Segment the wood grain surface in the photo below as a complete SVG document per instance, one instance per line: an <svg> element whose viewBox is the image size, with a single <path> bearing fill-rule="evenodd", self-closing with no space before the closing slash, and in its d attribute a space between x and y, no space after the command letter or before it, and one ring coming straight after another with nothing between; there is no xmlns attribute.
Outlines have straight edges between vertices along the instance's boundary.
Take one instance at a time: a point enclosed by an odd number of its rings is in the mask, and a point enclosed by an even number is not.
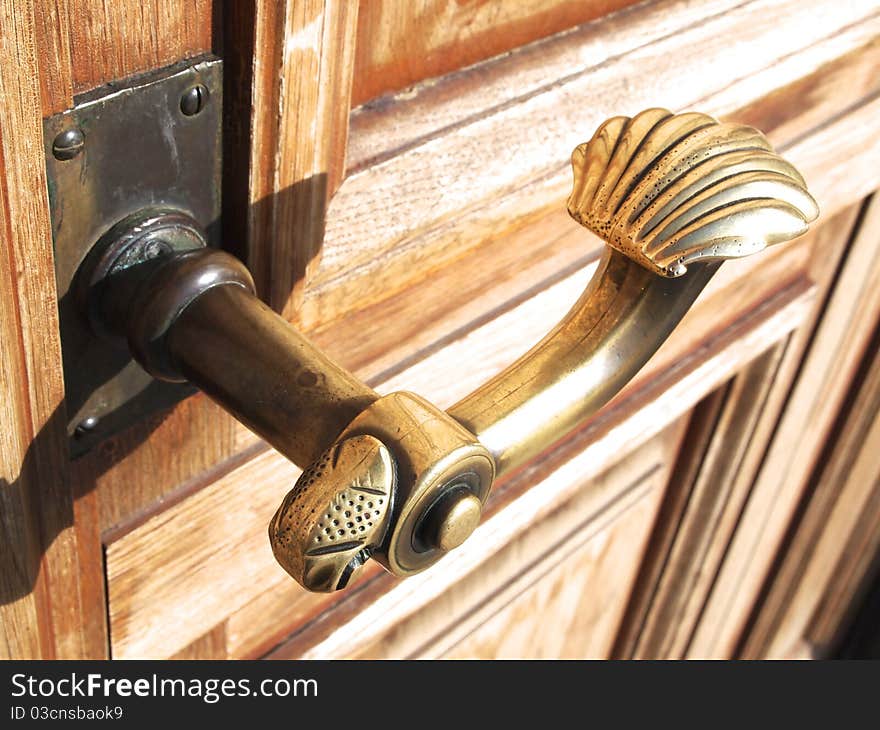
<svg viewBox="0 0 880 730"><path fill-rule="evenodd" d="M533 41L568 29L632 4L637 0L533 0L529 2L506 0L449 3L441 0L360 0L356 42L357 53L354 74L353 105L361 104L383 93L401 90L418 81L451 72Z"/></svg>
<svg viewBox="0 0 880 730"><path fill-rule="evenodd" d="M788 396L787 403L765 454L748 502L741 518L744 527L738 530L730 544L689 649L691 656L730 656L735 652L762 584L772 567L775 556L848 390L848 384L858 368L880 313L880 259L876 232L880 215L880 206L876 200L871 204L851 245Z"/></svg>
<svg viewBox="0 0 880 730"><path fill-rule="evenodd" d="M557 579L530 589L527 570L514 588L483 596L496 624L477 607L479 576L490 564L511 566L522 533L572 500L585 483L683 417L702 398L754 363L708 406L719 431L739 435L735 452L724 459L710 438L685 489L693 500L667 544L679 573L654 574L658 603L642 602L640 646L699 656L734 654L752 624L758 632L746 652L797 653L831 631L833 598L809 604L799 592L829 576L828 561L790 569L787 592L802 632L777 632L782 596L768 593L767 614L750 613L771 572L774 555L814 473L817 458L865 352L880 305L876 249L867 233L854 240L832 289L846 237L827 232L725 267L682 327L633 384L582 431L499 488L474 547L463 547L427 575L400 582L372 570L345 596L306 595L275 565L268 550L264 524L298 472L201 395L105 444L71 468L67 460L40 116L71 106L73 95L111 80L213 50L227 59L226 168L238 176L223 183L235 251L247 259L267 300L308 332L320 347L381 389L411 388L446 406L520 354L570 305L591 271L600 243L567 220L561 207L570 183L566 156L604 117L658 105L702 110L760 126L804 173L827 221L846 226L855 214L835 215L880 186L880 11L874 1L723 0L466 3L318 0L227 4L157 0L140 3L0 0L0 264L1 414L10 428L2 454L4 555L2 619L6 654L21 656L100 656L108 650L100 533L104 533L112 655L193 657L293 657L534 653L528 642L498 643L499 628L518 634L524 612L538 605L564 621L559 595L575 596L578 583L563 565L535 563ZM584 652L607 653L636 568L622 557L642 550L661 488L652 486L576 549L608 591L609 616L584 619L597 639ZM859 571L840 562L870 547L873 522L845 520L840 511L833 524L856 534L835 563L841 593L856 590ZM450 605L471 606L461 632L419 643L413 636ZM448 73L348 113L354 104L452 70ZM692 551L719 577L711 583L681 556ZM671 614L684 618L679 634L660 638L660 628ZM696 526L707 513L720 527L711 541ZM843 488L868 507L876 496L847 482ZM606 583L605 570L624 561L634 571ZM592 19L597 21L522 48L524 43ZM815 515L804 545L822 543ZM677 586L697 586L687 602L675 599ZM872 433L862 407L859 433ZM876 228L876 203L865 219ZM754 395L767 407L746 407Z"/></svg>
<svg viewBox="0 0 880 730"><path fill-rule="evenodd" d="M77 537L89 524L75 526L73 497L67 475L67 444L63 406L63 384L51 236L42 142L41 111L35 19L31 5L4 0L0 5L0 237L4 245L0 249L0 418L4 426L0 438L0 548L0 656L23 658L83 657L105 649L92 643L96 637L83 630L90 611L100 619L102 596L82 593L97 584L87 580L90 571L100 571L100 561L90 564Z"/></svg>
<svg viewBox="0 0 880 730"><path fill-rule="evenodd" d="M793 335L753 363L697 411L678 470L663 505L655 531L615 649L616 657L684 657L729 544L739 525L740 517L801 361L833 285L838 266L846 252L862 206L855 205L834 217L809 236L809 274L819 291L809 316Z"/></svg>
<svg viewBox="0 0 880 730"><path fill-rule="evenodd" d="M114 81L210 52L215 45L214 0L190 0L183 2L160 0L105 2L101 0L33 0L37 29L36 35L39 51L41 95L43 115L47 116L70 108L75 95Z"/></svg>
<svg viewBox="0 0 880 730"><path fill-rule="evenodd" d="M601 658L608 654L653 522L688 420L686 415L599 476L585 483L574 497L526 531L477 570L406 621L399 623L382 641L359 653L359 657L391 658L395 656L469 658Z"/></svg>
<svg viewBox="0 0 880 730"><path fill-rule="evenodd" d="M324 218L327 201L340 182L344 173L358 3L342 0L275 1L265 0L256 3L252 89L252 110L249 168L248 248L247 261L264 299L291 318L295 316L306 276L317 263L324 232Z"/></svg>
<svg viewBox="0 0 880 730"><path fill-rule="evenodd" d="M819 657L831 650L841 624L880 543L880 518L876 507L880 498L880 386L880 358L877 350L880 321L874 320L872 340L863 347L865 355L846 403L837 415L819 459L813 459L816 470L804 488L795 529L786 538L779 563L768 578L765 588L766 593L759 602L739 650L739 655L750 658L787 656L800 641L809 642ZM876 226L860 232L859 236L878 236L876 216L866 218L864 225ZM860 347L856 344L855 351L846 355L858 358Z"/></svg>
<svg viewBox="0 0 880 730"><path fill-rule="evenodd" d="M173 0L148 0L105 2L101 0L55 0L59 6L59 13L66 9L70 38L72 81L74 94L86 91L106 83L152 69L160 68L212 50L213 37L214 0L188 0L184 3Z"/></svg>
<svg viewBox="0 0 880 730"><path fill-rule="evenodd" d="M746 500L751 482L739 479L739 470L748 448L761 446L753 437L756 425L767 404L787 343L783 341L758 358L734 378L730 385L709 402L709 420L700 424L708 438L705 444L698 437L688 440L688 451L679 467L692 472L692 479L674 479L669 486L676 494L668 494L640 572L640 583L630 602L637 605L647 598L649 602L637 615L631 615L617 640L616 656L628 658L679 657L684 653L730 535L730 530L719 530L725 514L738 514Z"/></svg>
<svg viewBox="0 0 880 730"><path fill-rule="evenodd" d="M608 521L590 530L588 526L581 526L588 539L574 547L567 544L550 548L548 559L521 571L517 580L504 595L490 597L491 608L482 605L478 614L467 614L468 623L482 616L485 621L439 656L454 659L587 659L606 658L631 586L633 572L642 554L646 537L662 495L662 485L652 479L642 486L646 489L632 496L633 502L620 505L621 513L608 515ZM388 640L389 656L399 656L401 636L408 627L404 622ZM435 656L434 646L418 651L415 657ZM485 574L482 581L485 592L487 580Z"/></svg>

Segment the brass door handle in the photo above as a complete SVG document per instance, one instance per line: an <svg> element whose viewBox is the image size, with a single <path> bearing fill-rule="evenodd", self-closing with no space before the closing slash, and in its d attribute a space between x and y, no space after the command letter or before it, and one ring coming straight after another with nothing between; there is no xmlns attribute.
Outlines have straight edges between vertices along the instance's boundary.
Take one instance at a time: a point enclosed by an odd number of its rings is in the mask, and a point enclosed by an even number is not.
<svg viewBox="0 0 880 730"><path fill-rule="evenodd" d="M567 205L571 216L609 244L589 287L563 320L525 356L445 412L414 394L399 392L382 397L322 354L298 332L256 298L248 270L230 255L204 247L200 232L190 220L174 211L151 210L120 223L104 237L84 269L88 307L94 326L125 337L137 361L155 377L192 382L304 470L268 526L272 549L280 564L307 589L324 592L343 588L369 557L399 576L419 572L465 540L477 525L493 480L540 453L591 415L635 375L673 330L724 259L744 256L802 234L819 212L798 171L774 152L765 137L752 127L718 122L707 115L651 109L632 118L614 117L573 152L574 188Z"/></svg>

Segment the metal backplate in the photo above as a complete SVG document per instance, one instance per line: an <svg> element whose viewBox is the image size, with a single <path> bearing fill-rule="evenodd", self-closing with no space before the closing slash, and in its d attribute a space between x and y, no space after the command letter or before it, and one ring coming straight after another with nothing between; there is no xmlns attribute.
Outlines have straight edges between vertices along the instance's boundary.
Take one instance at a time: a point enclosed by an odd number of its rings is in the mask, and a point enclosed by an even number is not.
<svg viewBox="0 0 880 730"><path fill-rule="evenodd" d="M73 456L85 452L101 440L158 409L166 408L194 391L189 386L159 382L150 377L130 358L126 343L93 334L77 295L76 272L95 242L118 221L145 207L175 208L192 216L208 233L209 244L217 245L220 211L222 62L212 58L198 60L104 87L77 98L75 108L43 121L49 195L53 229L69 434Z"/></svg>

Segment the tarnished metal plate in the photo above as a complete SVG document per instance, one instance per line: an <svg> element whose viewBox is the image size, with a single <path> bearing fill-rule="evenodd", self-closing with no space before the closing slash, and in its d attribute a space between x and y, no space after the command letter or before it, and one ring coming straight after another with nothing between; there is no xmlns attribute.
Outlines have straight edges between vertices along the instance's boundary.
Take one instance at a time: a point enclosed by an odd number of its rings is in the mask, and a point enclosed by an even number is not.
<svg viewBox="0 0 880 730"><path fill-rule="evenodd" d="M69 433L73 455L81 454L111 434L193 392L189 386L162 383L151 378L130 357L125 344L94 335L77 299L74 281L78 267L97 240L119 220L147 206L177 208L191 216L207 230L210 244L217 245L220 213L222 62L209 57L106 86L76 99L75 108L43 120L49 196L53 228Z"/></svg>

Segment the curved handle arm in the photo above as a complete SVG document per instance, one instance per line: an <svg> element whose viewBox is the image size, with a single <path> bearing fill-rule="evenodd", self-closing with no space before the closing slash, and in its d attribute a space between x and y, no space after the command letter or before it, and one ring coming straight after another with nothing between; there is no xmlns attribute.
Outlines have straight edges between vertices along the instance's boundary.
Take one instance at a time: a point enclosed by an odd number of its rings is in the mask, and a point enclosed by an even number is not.
<svg viewBox="0 0 880 730"><path fill-rule="evenodd" d="M660 278L611 248L606 250L587 289L564 319L538 344L515 363L448 410L449 414L477 436L494 457L497 477L527 461L570 432L605 404L639 371L671 333L717 269L717 263L702 266L688 276L680 279Z"/></svg>
<svg viewBox="0 0 880 730"><path fill-rule="evenodd" d="M572 154L575 181L569 213L610 245L587 289L565 318L540 343L510 367L444 413L413 393L395 393L381 397L328 358L255 297L249 272L232 256L193 244L199 232L177 212L157 211L122 222L103 238L86 272L92 318L100 327L126 337L136 359L155 377L192 382L305 470L268 527L273 550L280 563L308 590L342 589L370 556L399 576L421 571L462 542L475 528L494 479L535 456L582 423L636 374L673 330L724 259L745 255L802 233L819 212L799 175L754 128L720 123L702 114L674 114L653 108L633 118L613 117ZM162 240L168 250L156 259L145 255L150 240Z"/></svg>

